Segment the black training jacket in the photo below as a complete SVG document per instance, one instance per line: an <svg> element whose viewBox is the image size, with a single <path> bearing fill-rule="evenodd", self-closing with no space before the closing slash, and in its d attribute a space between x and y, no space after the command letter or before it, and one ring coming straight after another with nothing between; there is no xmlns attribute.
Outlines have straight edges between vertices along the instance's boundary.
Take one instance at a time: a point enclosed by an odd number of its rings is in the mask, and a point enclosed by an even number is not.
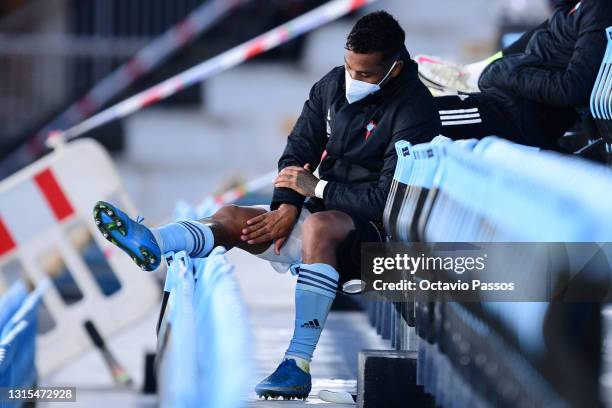
<svg viewBox="0 0 612 408"><path fill-rule="evenodd" d="M278 164L279 171L288 166L302 166L309 162L312 170L320 164L319 175L321 179L328 181L323 196L324 200L312 199L318 208L342 211L352 216L375 221L381 221L386 198L393 176L397 159L393 144L402 139L415 144L429 141L440 133L440 122L430 93L418 78L416 64L405 49L402 55L404 67L398 76L389 80L380 90L353 104L347 102L345 95L344 66L336 67L313 86L301 114L288 138L287 144ZM288 188L275 188L271 208L275 209L282 203L289 203L301 208L306 197ZM320 161L325 150L325 158Z"/></svg>
<svg viewBox="0 0 612 408"><path fill-rule="evenodd" d="M579 2L573 1L563 2L549 20L547 25L540 27L533 32L523 53L506 56L489 65L482 74L479 81L479 86L483 93L496 93L502 96L520 97L537 103L535 108L547 109L543 106L580 109L588 107L589 100L606 47L605 28L612 25L612 0L583 0Z"/></svg>

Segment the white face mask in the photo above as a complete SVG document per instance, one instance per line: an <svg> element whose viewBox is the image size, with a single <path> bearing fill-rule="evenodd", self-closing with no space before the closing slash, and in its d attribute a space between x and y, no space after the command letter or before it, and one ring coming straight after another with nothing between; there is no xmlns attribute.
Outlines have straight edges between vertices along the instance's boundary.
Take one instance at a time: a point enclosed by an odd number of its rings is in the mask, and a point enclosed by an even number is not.
<svg viewBox="0 0 612 408"><path fill-rule="evenodd" d="M345 68L345 77L346 97L350 105L351 104L360 100L371 94L380 90L381 88L380 84L384 82L390 74L396 65L397 61L395 61L387 73L383 78L378 84L367 83L367 82L356 80L351 77L348 71Z"/></svg>

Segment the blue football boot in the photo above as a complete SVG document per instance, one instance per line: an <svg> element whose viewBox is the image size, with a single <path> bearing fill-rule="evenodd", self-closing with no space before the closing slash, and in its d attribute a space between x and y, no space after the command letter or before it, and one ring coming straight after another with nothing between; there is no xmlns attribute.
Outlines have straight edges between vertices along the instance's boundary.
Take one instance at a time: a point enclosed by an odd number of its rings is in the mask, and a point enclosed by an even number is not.
<svg viewBox="0 0 612 408"><path fill-rule="evenodd" d="M148 271L153 271L160 265L161 257L161 251L151 231L145 226L141 224L142 219L134 221L122 211L116 207L103 201L98 201L94 207L93 212L94 220L97 227L104 237L108 241L117 246L129 255L134 262L143 270Z"/></svg>
<svg viewBox="0 0 612 408"><path fill-rule="evenodd" d="M272 374L263 380L256 386L255 391L258 396L266 399L282 397L284 399L291 399L296 398L305 400L311 391L311 375L298 367L294 359L289 358L284 360Z"/></svg>

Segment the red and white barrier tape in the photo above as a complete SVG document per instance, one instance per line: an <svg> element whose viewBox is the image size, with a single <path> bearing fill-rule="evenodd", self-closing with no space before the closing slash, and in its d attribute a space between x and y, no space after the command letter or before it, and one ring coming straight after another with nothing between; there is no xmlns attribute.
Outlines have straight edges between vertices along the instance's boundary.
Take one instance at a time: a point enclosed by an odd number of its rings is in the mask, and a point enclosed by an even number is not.
<svg viewBox="0 0 612 408"><path fill-rule="evenodd" d="M214 0L205 3L194 10L184 19L159 36L135 55L132 59L109 75L92 88L85 96L71 106L42 130L41 132L45 138L48 132L70 125L78 123L82 121L130 86L143 76L150 72L178 50L195 39L199 35L210 27L235 7L247 0Z"/></svg>
<svg viewBox="0 0 612 408"><path fill-rule="evenodd" d="M52 144L53 140L61 141L61 133L56 131L79 123L101 108L105 104L130 86L143 76L150 72L182 47L192 41L235 7L249 0L210 0L190 13L190 15L158 37L140 51L129 61L100 82L82 98L71 106L6 158L0 164L0 178L4 177L26 164L32 161L44 151L44 141L49 137L47 144Z"/></svg>
<svg viewBox="0 0 612 408"><path fill-rule="evenodd" d="M99 113L71 128L53 136L61 136L61 140L68 141L111 121L122 118L173 95L185 88L202 81L218 73L236 66L260 54L285 43L292 39L367 5L377 0L333 0L253 39L199 64L146 90L127 99Z"/></svg>

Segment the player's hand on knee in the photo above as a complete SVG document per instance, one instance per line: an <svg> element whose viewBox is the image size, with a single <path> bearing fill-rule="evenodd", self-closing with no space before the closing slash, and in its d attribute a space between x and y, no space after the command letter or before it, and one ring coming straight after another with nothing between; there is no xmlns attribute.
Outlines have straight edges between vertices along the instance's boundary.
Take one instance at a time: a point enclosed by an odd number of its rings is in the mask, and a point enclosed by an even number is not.
<svg viewBox="0 0 612 408"><path fill-rule="evenodd" d="M275 187L282 187L289 188L307 197L315 197L315 189L319 179L315 176L314 176L310 170L310 165L307 163L304 167L290 166L283 169L278 175L275 181Z"/></svg>
<svg viewBox="0 0 612 408"><path fill-rule="evenodd" d="M249 244L259 244L281 239L286 239L289 235L298 217L299 211L295 206L288 204L282 204L278 209L262 214L247 221L247 227L242 230L241 239ZM277 249L276 245L280 245L278 248L279 252L284 242L282 240L280 244L275 244L275 250Z"/></svg>

